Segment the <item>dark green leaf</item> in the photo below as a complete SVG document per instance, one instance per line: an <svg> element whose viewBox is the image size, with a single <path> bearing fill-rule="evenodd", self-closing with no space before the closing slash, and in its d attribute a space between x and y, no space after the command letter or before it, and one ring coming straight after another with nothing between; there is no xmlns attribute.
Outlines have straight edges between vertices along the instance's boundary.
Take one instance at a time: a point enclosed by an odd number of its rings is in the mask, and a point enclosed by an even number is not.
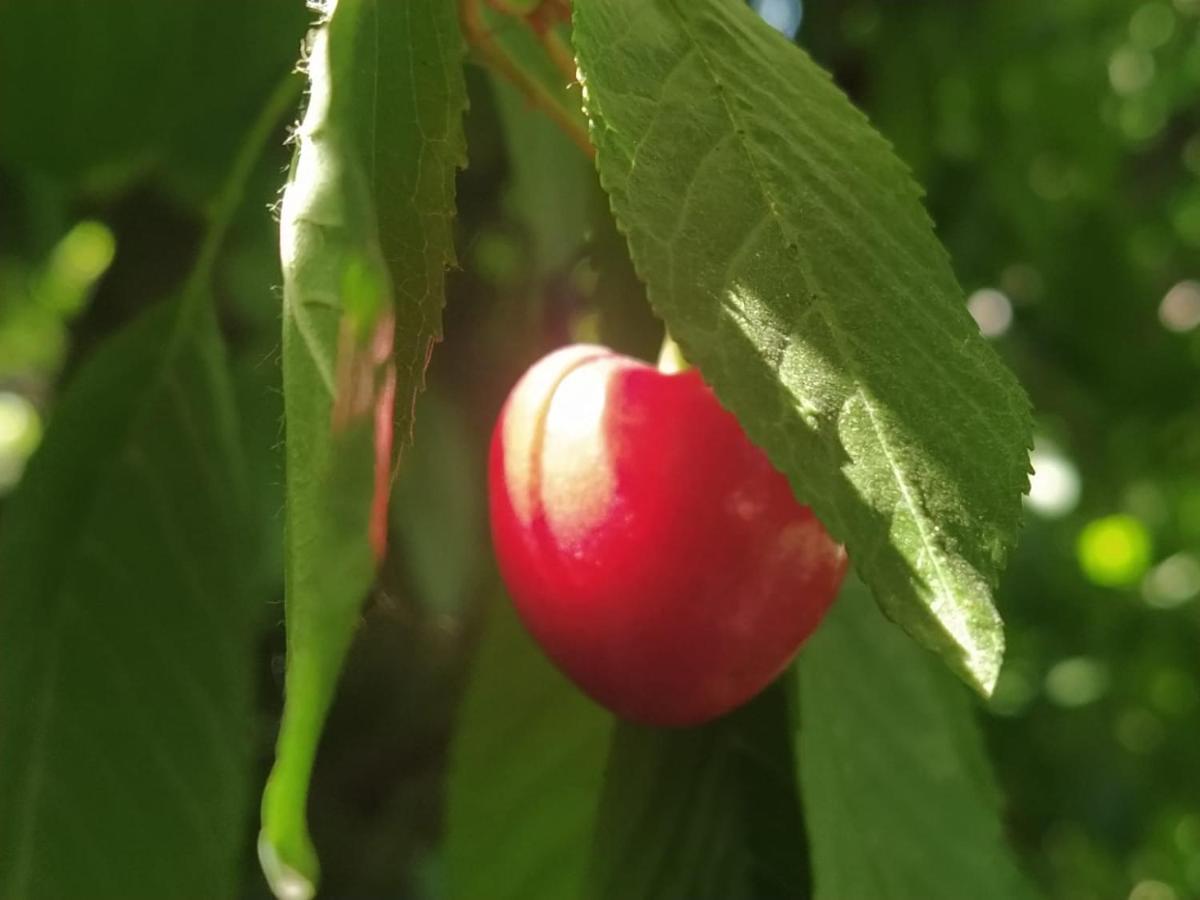
<svg viewBox="0 0 1200 900"><path fill-rule="evenodd" d="M651 729L623 723L618 726L607 766L587 895L598 900L619 897L623 900L734 900L807 896L805 841L796 798L785 686L780 683L726 717L699 728L675 730Z"/></svg>
<svg viewBox="0 0 1200 900"><path fill-rule="evenodd" d="M506 205L529 229L533 239L535 264L539 273L554 272L567 265L583 245L595 204L592 197L598 193L592 161L557 127L505 81L494 79L497 105L509 154L510 178L505 197Z"/></svg>
<svg viewBox="0 0 1200 900"><path fill-rule="evenodd" d="M979 335L966 310L947 259L919 202L919 191L890 149L817 66L743 4L710 0L577 0L575 39L601 178L656 311L719 395L840 541L886 612L985 694L992 689L1002 654L1003 634L990 594L1018 528L1031 425L1026 396Z"/></svg>
<svg viewBox="0 0 1200 900"><path fill-rule="evenodd" d="M514 9L502 12L485 1L468 0L459 4L464 11L464 22L478 55L496 77L518 87L525 103L535 108L562 132L569 133L577 148L590 154L586 134L586 125L580 106L580 96L564 25L554 24L541 31L542 25L533 24L536 17L526 18Z"/></svg>
<svg viewBox="0 0 1200 900"><path fill-rule="evenodd" d="M552 666L521 625L507 599L496 598L461 713L452 755L448 789L448 827L444 861L451 897L461 900L568 900L581 894L612 720L609 715L586 698Z"/></svg>
<svg viewBox="0 0 1200 900"><path fill-rule="evenodd" d="M244 574L250 566L244 474L223 350L209 307L201 296L189 293L184 300L157 307L97 352L59 402L48 435L5 515L0 558L0 897L137 898L233 896L248 822L252 645L259 609L247 595Z"/></svg>
<svg viewBox="0 0 1200 900"><path fill-rule="evenodd" d="M191 197L207 197L224 178L226 164L270 91L292 66L305 24L304 4L286 0L170 0L126 0L114 5L86 0L57 0L47 3L6 0L0 3L0 104L7 126L0 131L0 155L5 161L95 188L107 188L154 167Z"/></svg>
<svg viewBox="0 0 1200 900"><path fill-rule="evenodd" d="M434 341L440 336L444 270L453 260L451 229L455 171L464 156L460 122L466 98L461 73L462 48L453 4L432 0L396 4L366 0L343 0L326 5L328 18L314 34L308 60L310 99L281 210L281 252L284 274L283 358L286 424L286 604L288 643L285 708L276 763L264 795L260 857L275 891L282 896L309 896L315 888L318 864L305 827L306 796L316 747L341 665L382 550L394 426L403 444L411 435L413 406Z"/></svg>
<svg viewBox="0 0 1200 900"><path fill-rule="evenodd" d="M430 613L460 617L478 581L480 565L488 556L489 545L482 526L485 489L467 423L461 411L444 396L433 390L421 395L418 405L422 426L401 467L392 494L391 522L395 538L393 545L401 548L405 578L423 607Z"/></svg>
<svg viewBox="0 0 1200 900"><path fill-rule="evenodd" d="M912 643L874 608L860 584L847 588L799 658L799 766L818 900L853 898L952 900L965 897L993 900L1028 897L1030 893L1004 845L996 794L965 691L930 655Z"/></svg>

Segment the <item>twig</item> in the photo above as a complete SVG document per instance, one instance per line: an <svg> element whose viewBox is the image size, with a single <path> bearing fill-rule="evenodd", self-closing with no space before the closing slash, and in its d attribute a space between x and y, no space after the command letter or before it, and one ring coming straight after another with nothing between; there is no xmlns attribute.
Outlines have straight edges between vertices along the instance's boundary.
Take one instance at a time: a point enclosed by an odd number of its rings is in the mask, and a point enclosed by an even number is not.
<svg viewBox="0 0 1200 900"><path fill-rule="evenodd" d="M547 88L514 62L496 40L483 21L480 11L481 0L458 0L459 15L466 38L489 66L512 83L532 105L542 110L588 157L594 157L595 152L584 128ZM572 61L570 80L574 80L574 69Z"/></svg>
<svg viewBox="0 0 1200 900"><path fill-rule="evenodd" d="M550 59L564 76L568 84L573 84L577 82L577 69L573 53L557 32L550 28L538 30L535 26L540 41Z"/></svg>
<svg viewBox="0 0 1200 900"><path fill-rule="evenodd" d="M571 22L571 6L569 0L541 0L535 8L527 12L514 7L511 0L485 0L488 6L502 14L521 21L532 31L551 61L563 76L567 84L575 83L578 78L573 53L555 30L557 25Z"/></svg>

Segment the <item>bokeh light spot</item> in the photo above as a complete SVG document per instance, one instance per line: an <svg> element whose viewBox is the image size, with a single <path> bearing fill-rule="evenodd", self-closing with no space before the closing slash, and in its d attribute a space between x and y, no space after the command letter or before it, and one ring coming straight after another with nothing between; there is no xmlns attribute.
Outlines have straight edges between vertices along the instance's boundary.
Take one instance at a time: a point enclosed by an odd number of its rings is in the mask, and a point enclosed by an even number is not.
<svg viewBox="0 0 1200 900"><path fill-rule="evenodd" d="M84 220L73 226L55 246L48 259L40 292L42 302L65 315L76 313L82 306L95 282L107 271L115 255L116 243L112 231L103 223L92 220Z"/></svg>
<svg viewBox="0 0 1200 900"><path fill-rule="evenodd" d="M1108 669L1104 663L1088 657L1073 657L1058 662L1048 672L1045 679L1045 691L1048 698L1057 705L1068 708L1077 708L1094 702L1106 693L1110 680Z"/></svg>
<svg viewBox="0 0 1200 900"><path fill-rule="evenodd" d="M753 0L753 6L763 20L788 38L794 38L800 27L803 16L803 8L801 0Z"/></svg>
<svg viewBox="0 0 1200 900"><path fill-rule="evenodd" d="M1030 456L1030 461L1034 471L1030 479L1030 490L1025 499L1026 505L1044 518L1060 518L1073 510L1079 501L1081 486L1078 470L1070 460L1047 442L1038 439Z"/></svg>
<svg viewBox="0 0 1200 900"><path fill-rule="evenodd" d="M1117 49L1110 58L1108 69L1110 83L1114 91L1123 96L1133 94L1148 86L1155 76L1155 65L1153 57L1143 49L1130 46L1124 46Z"/></svg>
<svg viewBox="0 0 1200 900"><path fill-rule="evenodd" d="M1171 331L1180 333L1189 331L1200 325L1200 282L1192 280L1185 280L1173 286L1162 299L1158 312L1159 318L1164 327Z"/></svg>
<svg viewBox="0 0 1200 900"><path fill-rule="evenodd" d="M42 432L41 420L35 407L23 396L10 392L0 392L0 494L6 493L18 482L27 460L39 444Z"/></svg>
<svg viewBox="0 0 1200 900"><path fill-rule="evenodd" d="M1008 331L1013 319L1012 305L1008 297L1000 291L992 288L985 288L973 292L968 299L967 304L968 310L985 337L993 338L1001 336Z"/></svg>
<svg viewBox="0 0 1200 900"><path fill-rule="evenodd" d="M1142 880L1135 885L1128 896L1128 900L1178 900L1178 896L1175 890L1169 885L1163 882L1155 880Z"/></svg>
<svg viewBox="0 0 1200 900"><path fill-rule="evenodd" d="M1196 597L1200 592L1200 560L1188 553L1180 553L1172 556L1157 565L1146 575L1142 585L1143 597L1148 605L1161 609L1172 609L1184 604Z"/></svg>
<svg viewBox="0 0 1200 900"><path fill-rule="evenodd" d="M1166 44L1174 34L1176 23L1175 14L1166 2L1151 2L1140 6L1131 17L1129 31L1131 39L1137 45L1148 50L1154 50Z"/></svg>
<svg viewBox="0 0 1200 900"><path fill-rule="evenodd" d="M1114 515L1091 521L1080 533L1077 544L1077 554L1080 566L1086 577L1095 584L1112 587L1126 587L1137 583L1149 567L1151 555L1151 543L1149 534L1140 520L1128 515Z"/></svg>

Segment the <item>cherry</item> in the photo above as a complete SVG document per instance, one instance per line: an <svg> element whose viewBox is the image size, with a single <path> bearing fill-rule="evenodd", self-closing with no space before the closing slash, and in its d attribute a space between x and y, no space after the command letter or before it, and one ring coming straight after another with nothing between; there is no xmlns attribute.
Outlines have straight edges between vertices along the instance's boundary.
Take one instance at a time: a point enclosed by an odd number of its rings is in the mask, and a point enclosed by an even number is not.
<svg viewBox="0 0 1200 900"><path fill-rule="evenodd" d="M489 464L490 522L499 568L522 620L549 657L592 698L626 719L659 726L693 725L709 720L751 699L784 669L833 601L846 569L846 555L719 402L694 369L670 374L600 346L574 345L553 352L532 366L511 391L493 432Z"/></svg>

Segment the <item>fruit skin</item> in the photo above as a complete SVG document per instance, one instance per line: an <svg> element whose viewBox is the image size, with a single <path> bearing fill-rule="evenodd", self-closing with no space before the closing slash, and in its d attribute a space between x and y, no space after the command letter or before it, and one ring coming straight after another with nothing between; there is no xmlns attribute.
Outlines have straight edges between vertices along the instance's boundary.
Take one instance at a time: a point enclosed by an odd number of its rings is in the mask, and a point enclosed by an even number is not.
<svg viewBox="0 0 1200 900"><path fill-rule="evenodd" d="M575 345L555 351L531 367L510 393L493 432L489 462L489 498L493 542L500 569L522 620L549 657L592 698L624 718L659 727L704 723L752 698L785 668L834 600L846 569L846 556L807 507L796 501L786 480L751 443L694 370L672 375L599 346Z"/></svg>

